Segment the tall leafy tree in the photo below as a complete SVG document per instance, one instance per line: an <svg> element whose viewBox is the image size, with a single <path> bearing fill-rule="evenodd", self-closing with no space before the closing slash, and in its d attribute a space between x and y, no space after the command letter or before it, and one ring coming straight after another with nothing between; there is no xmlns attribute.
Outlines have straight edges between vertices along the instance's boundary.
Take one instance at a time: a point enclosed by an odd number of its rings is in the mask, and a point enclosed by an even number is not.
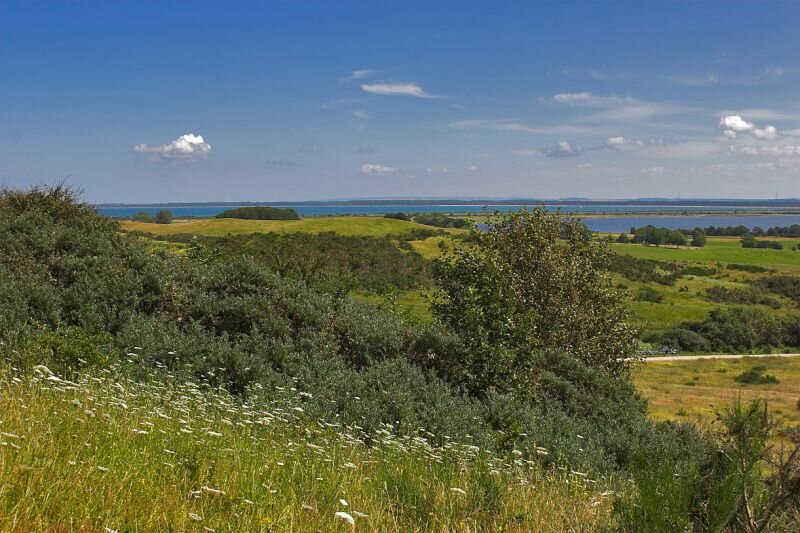
<svg viewBox="0 0 800 533"><path fill-rule="evenodd" d="M636 332L629 322L629 314L621 293L615 290L605 267L612 252L606 243L591 238L584 225L539 208L503 215L495 214L484 230L473 229L470 239L435 262L435 274L440 289L432 304L435 315L463 338L464 347L456 366L463 384L475 392L491 390L523 392L531 390L537 378L537 359L545 351L563 352L589 366L618 374L626 372L627 366L623 359L633 356L636 344Z"/></svg>

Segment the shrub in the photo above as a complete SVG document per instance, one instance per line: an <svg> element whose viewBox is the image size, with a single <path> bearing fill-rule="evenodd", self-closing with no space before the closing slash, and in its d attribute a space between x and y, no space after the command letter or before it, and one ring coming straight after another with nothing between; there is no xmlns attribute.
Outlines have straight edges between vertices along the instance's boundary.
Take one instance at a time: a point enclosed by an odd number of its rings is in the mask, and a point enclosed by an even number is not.
<svg viewBox="0 0 800 533"><path fill-rule="evenodd" d="M411 217L407 214L402 212L396 212L392 213L386 213L382 216L385 218L401 220L406 221L410 221Z"/></svg>
<svg viewBox="0 0 800 533"><path fill-rule="evenodd" d="M706 290L705 295L709 300L716 302L724 303L753 305L756 304L764 305L775 309L780 308L780 302L774 298L767 296L760 290L754 287L740 288L730 288L722 286L715 286Z"/></svg>
<svg viewBox="0 0 800 533"><path fill-rule="evenodd" d="M780 382L774 375L764 374L765 370L765 367L754 367L749 370L742 373L735 378L736 382L747 384L776 384Z"/></svg>
<svg viewBox="0 0 800 533"><path fill-rule="evenodd" d="M171 224L173 221L173 213L169 210L160 210L155 214L154 221L158 224Z"/></svg>
<svg viewBox="0 0 800 533"><path fill-rule="evenodd" d="M663 295L659 292L652 288L647 286L639 287L635 300L640 301L645 301L653 303L662 303L664 299Z"/></svg>

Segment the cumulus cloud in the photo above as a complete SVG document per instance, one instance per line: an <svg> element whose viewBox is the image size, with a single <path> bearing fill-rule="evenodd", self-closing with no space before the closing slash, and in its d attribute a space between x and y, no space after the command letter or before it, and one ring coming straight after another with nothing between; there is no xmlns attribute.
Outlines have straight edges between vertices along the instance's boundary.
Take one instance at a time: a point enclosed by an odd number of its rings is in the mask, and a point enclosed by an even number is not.
<svg viewBox="0 0 800 533"><path fill-rule="evenodd" d="M409 96L423 98L435 98L435 96L428 93L419 85L415 83L393 83L379 82L381 83L362 84L361 89L368 93L389 96Z"/></svg>
<svg viewBox="0 0 800 533"><path fill-rule="evenodd" d="M756 138L764 140L772 140L776 139L778 135L777 130L774 126L768 125L762 129L756 128L753 130L753 134Z"/></svg>
<svg viewBox="0 0 800 533"><path fill-rule="evenodd" d="M385 175L397 173L398 169L393 167L379 164L367 163L363 163L360 168L361 172L365 174L376 175Z"/></svg>
<svg viewBox="0 0 800 533"><path fill-rule="evenodd" d="M167 144L157 145L139 144L133 147L133 152L144 156L153 161L182 160L193 160L205 158L211 150L211 145L205 142L204 138L200 135L196 135L192 133L188 133L181 136Z"/></svg>
<svg viewBox="0 0 800 533"><path fill-rule="evenodd" d="M719 124L721 128L736 132L748 132L754 129L754 124L745 120L739 115L728 115L722 117Z"/></svg>
<svg viewBox="0 0 800 533"><path fill-rule="evenodd" d="M558 158L571 157L577 157L586 151L584 149L581 145L576 144L574 145L565 140L561 140L556 145L549 147L543 148L542 153L548 157Z"/></svg>
<svg viewBox="0 0 800 533"><path fill-rule="evenodd" d="M771 125L767 125L762 128L757 127L755 124L744 119L738 114L724 115L720 120L719 126L724 129L723 134L732 140L737 138L739 133L748 133L758 140L771 141L778 138L778 131L776 127Z"/></svg>

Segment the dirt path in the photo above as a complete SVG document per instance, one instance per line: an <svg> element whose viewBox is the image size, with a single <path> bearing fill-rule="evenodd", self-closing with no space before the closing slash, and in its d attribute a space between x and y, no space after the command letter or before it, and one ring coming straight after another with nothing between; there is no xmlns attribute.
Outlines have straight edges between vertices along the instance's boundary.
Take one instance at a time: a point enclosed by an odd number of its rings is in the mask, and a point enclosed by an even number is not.
<svg viewBox="0 0 800 533"><path fill-rule="evenodd" d="M800 353L785 353L781 354L723 354L701 355L688 355L682 356L678 355L672 356L656 356L646 357L642 360L645 362L658 361L678 361L693 360L716 359L730 359L753 358L782 357L800 357Z"/></svg>

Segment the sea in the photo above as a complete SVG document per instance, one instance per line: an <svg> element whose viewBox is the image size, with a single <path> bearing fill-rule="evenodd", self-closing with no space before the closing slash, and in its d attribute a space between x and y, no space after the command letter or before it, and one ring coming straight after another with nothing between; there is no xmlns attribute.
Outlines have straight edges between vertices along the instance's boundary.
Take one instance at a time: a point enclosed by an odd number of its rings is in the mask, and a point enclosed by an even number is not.
<svg viewBox="0 0 800 533"><path fill-rule="evenodd" d="M620 232L649 224L672 229L690 229L696 227L745 225L749 228L757 226L764 228L800 224L800 214L763 214L772 210L777 211L786 209L754 206L736 206L726 207L702 205L603 205L599 204L583 205L544 204L545 209L560 210L581 219L592 231L605 232ZM389 212L420 213L479 214L514 211L526 206L507 204L468 205L450 204L443 205L420 204L377 205L373 204L357 205L311 205L297 204L279 206L292 208L304 217L347 215L378 215ZM169 209L175 218L201 217L212 217L223 211L237 207L233 205L216 206L207 205L174 206L152 205L99 206L98 211L106 216L122 218L132 217L141 211L148 211L151 215L161 209ZM708 215L698 214L711 211L720 212L727 210L737 212L730 215L720 214ZM760 214L747 215L747 210ZM627 216L613 216L623 212Z"/></svg>

